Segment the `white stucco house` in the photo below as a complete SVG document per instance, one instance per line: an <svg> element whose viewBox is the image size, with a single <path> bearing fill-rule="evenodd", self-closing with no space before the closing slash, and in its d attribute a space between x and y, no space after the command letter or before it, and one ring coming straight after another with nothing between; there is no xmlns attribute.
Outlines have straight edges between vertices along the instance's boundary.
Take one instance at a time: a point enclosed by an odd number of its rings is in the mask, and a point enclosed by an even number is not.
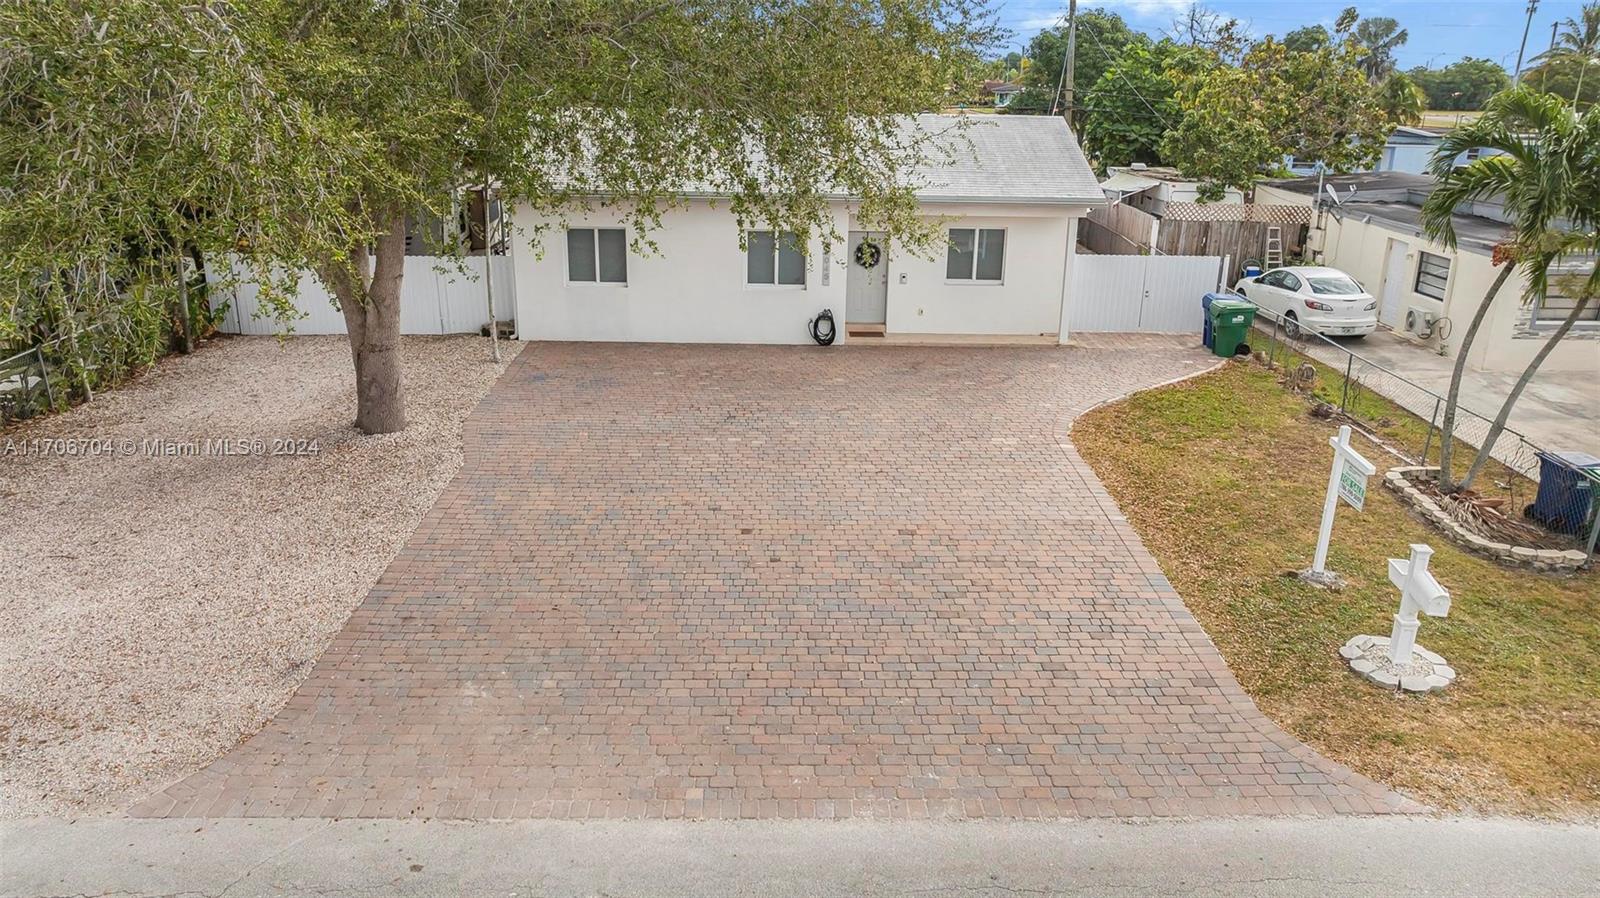
<svg viewBox="0 0 1600 898"><path fill-rule="evenodd" d="M972 116L961 130L955 116L922 115L914 127L949 136L956 160L915 173L922 210L946 231L950 245L930 260L900 249L889 235L864 229L849 195L832 198L833 229L845 239L833 244L814 234L801 254L783 233L753 229L743 250L734 214L716 195L685 193L686 206L668 211L650 237L660 250L635 254L625 215L599 204L592 213L570 212L565 220L512 210L514 230L545 235L538 249L523 240L511 240L513 306L500 314L514 319L519 340L775 343L810 343L809 321L825 309L832 310L841 340L880 335L970 335L1066 338L1063 310L1069 299L1077 220L1106 200L1069 127L1056 117ZM856 253L863 242L878 250Z"/></svg>
<svg viewBox="0 0 1600 898"><path fill-rule="evenodd" d="M1451 358L1457 354L1461 335L1498 272L1492 263L1493 247L1511 235L1493 202L1460 209L1453 215L1458 244L1451 249L1423 235L1420 205L1435 185L1432 177L1396 172L1327 175L1322 182L1343 200L1336 208L1327 202L1313 219L1307 250L1315 262L1344 270L1378 298L1380 323L1414 342ZM1517 271L1503 285L1470 350L1467 364L1480 371L1518 375L1573 307L1573 298L1554 294L1526 304L1519 301L1526 288L1526 279ZM1541 366L1542 371L1587 373L1600 378L1600 307L1592 306ZM1263 183L1255 188L1258 202L1312 205L1319 192L1317 177Z"/></svg>
<svg viewBox="0 0 1600 898"><path fill-rule="evenodd" d="M947 235L948 244L914 254L859 221L856 200L841 194L829 200L836 242L812 234L800 253L788 235L753 228L742 249L738 225L724 196L687 190L648 235L656 251L636 252L625 212L596 197L589 212L574 207L563 217L509 209L513 228L486 258L482 243L462 242L463 259L430 255L456 226L414 225L418 239L408 241L401 300L401 332L412 334L476 332L488 321L487 289L492 282L497 319L512 322L520 340L804 344L812 340L808 323L825 309L833 313L838 341L869 338L965 336L1067 342L1078 220L1107 201L1066 122L1056 117L921 115L906 122L945 145L938 162L911 174L924 216ZM259 289L247 280L218 279L212 299L226 304L225 333L278 333L279 323L260 314ZM344 333L344 321L319 283L307 273L298 286L296 334ZM1090 289L1086 300L1103 306L1128 300ZM1078 309L1080 321L1104 320L1096 308ZM1212 286L1197 283L1195 297Z"/></svg>

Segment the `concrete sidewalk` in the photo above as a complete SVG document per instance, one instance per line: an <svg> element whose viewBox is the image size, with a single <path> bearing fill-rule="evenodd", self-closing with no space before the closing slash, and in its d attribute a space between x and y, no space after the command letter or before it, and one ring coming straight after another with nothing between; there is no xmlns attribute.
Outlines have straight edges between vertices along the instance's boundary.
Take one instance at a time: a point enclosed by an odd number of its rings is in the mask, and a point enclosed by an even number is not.
<svg viewBox="0 0 1600 898"><path fill-rule="evenodd" d="M1600 348L1596 349L1596 370L1587 372L1540 370L1529 383L1512 411L1507 425L1538 446L1553 451L1583 450L1600 456L1600 392L1595 389L1596 374L1600 374ZM1386 330L1382 329L1362 340L1336 339L1340 346L1441 396L1447 394L1455 361ZM1469 367L1463 374L1460 405L1483 418L1476 430L1469 428L1464 435L1480 434L1496 416L1520 373L1510 374L1473 370ZM1408 388L1369 374L1363 377L1381 393L1426 420L1434 413L1434 401ZM1306 342L1301 350L1329 365L1343 370L1344 354L1315 340Z"/></svg>
<svg viewBox="0 0 1600 898"><path fill-rule="evenodd" d="M471 822L294 819L25 821L0 824L0 896L118 895L123 896L429 896L708 895L795 896L937 895L1190 896L1479 896L1600 895L1600 828L1500 819L1408 818L1266 818L1168 822L811 822L545 821Z"/></svg>

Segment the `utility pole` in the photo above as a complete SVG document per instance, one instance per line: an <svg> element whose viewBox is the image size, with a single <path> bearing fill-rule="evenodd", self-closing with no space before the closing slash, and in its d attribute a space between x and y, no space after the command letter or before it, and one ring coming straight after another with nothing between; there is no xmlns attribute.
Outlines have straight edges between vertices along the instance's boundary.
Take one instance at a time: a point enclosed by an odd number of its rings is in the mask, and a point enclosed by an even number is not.
<svg viewBox="0 0 1600 898"><path fill-rule="evenodd" d="M1514 88L1520 82L1523 60L1529 31L1532 19L1538 7L1538 0L1529 0L1524 30L1517 60L1513 83Z"/></svg>
<svg viewBox="0 0 1600 898"><path fill-rule="evenodd" d="M1068 40L1059 78L1056 101L1052 105L1051 114L1055 114L1064 94L1064 105L1063 114L1069 124L1071 123L1074 103L1074 84L1076 33L1076 12L1077 0L1069 0L1068 21Z"/></svg>

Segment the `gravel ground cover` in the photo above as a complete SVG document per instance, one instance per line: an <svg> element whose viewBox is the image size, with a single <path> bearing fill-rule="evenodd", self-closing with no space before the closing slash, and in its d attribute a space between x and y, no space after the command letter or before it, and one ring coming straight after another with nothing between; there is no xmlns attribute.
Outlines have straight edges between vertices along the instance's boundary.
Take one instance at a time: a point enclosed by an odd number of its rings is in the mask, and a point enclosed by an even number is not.
<svg viewBox="0 0 1600 898"><path fill-rule="evenodd" d="M409 425L400 435L362 436L353 429L354 385L348 345L343 337L235 337L212 341L192 356L167 359L136 381L67 413L0 432L0 738L0 817L115 812L201 766L256 731L283 705L462 463L462 423L522 344L507 343L500 366L489 361L488 340L479 337L407 338L404 345ZM73 456L32 441L80 439Z"/></svg>

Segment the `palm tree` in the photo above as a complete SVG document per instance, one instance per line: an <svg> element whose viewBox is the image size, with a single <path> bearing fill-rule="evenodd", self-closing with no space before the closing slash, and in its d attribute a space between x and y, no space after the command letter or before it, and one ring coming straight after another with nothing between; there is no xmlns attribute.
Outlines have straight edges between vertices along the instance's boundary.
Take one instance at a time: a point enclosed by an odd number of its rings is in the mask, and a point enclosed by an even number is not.
<svg viewBox="0 0 1600 898"><path fill-rule="evenodd" d="M1406 74L1397 71L1389 73L1380 86L1378 92L1378 99L1389 119L1393 124L1414 126L1421 124L1426 106L1426 96L1422 89Z"/></svg>
<svg viewBox="0 0 1600 898"><path fill-rule="evenodd" d="M1425 233L1452 248L1457 241L1451 214L1460 204L1495 197L1501 200L1512 224L1513 237L1495 249L1495 263L1501 270L1480 303L1458 347L1442 423L1439 486L1442 492L1454 492L1451 452L1461 378L1469 350L1494 299L1514 268L1520 267L1529 281L1523 302L1537 301L1548 293L1552 269L1564 261L1583 260L1600 251L1600 176L1594 161L1600 158L1600 116L1570 109L1560 98L1521 86L1498 94L1486 104L1483 116L1452 131L1441 141L1430 161L1430 171L1439 184L1421 208ZM1460 487L1468 488L1489 458L1512 408L1546 356L1568 332L1600 288L1600 268L1578 284L1565 287L1577 297L1574 308L1531 361L1508 396ZM1502 155L1486 155L1461 168L1454 165L1458 155L1472 148L1498 149Z"/></svg>
<svg viewBox="0 0 1600 898"><path fill-rule="evenodd" d="M1395 19L1387 17L1375 17L1361 20L1355 27L1355 37L1365 52L1360 64L1369 81L1375 84L1381 81L1396 68L1394 50L1407 42L1408 32L1400 27Z"/></svg>
<svg viewBox="0 0 1600 898"><path fill-rule="evenodd" d="M1534 58L1534 62L1575 64L1579 71L1577 85L1572 98L1573 107L1577 106L1587 68L1591 64L1600 58L1600 2L1592 2L1585 5L1578 20L1566 19L1552 49Z"/></svg>

